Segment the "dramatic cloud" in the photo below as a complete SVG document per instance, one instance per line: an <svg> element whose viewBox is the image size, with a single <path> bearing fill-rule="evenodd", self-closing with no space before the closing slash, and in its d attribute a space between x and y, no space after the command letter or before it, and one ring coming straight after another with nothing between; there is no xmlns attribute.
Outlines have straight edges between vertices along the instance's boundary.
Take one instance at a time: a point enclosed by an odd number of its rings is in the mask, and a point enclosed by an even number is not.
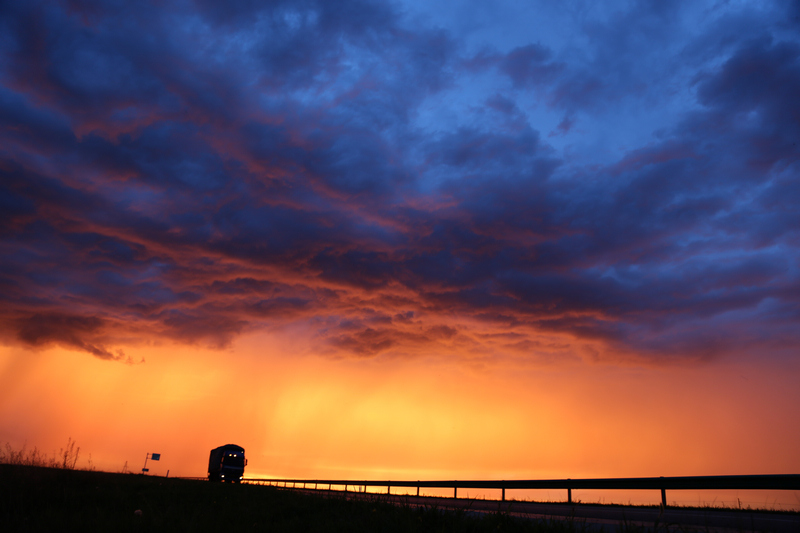
<svg viewBox="0 0 800 533"><path fill-rule="evenodd" d="M490 29L516 14L501 5L491 21L467 14L437 20L422 5L363 1L197 2L119 5L112 2L11 2L0 6L0 329L3 341L33 347L57 344L105 359L125 359L121 347L161 339L223 347L245 332L300 327L316 352L333 357L413 356L424 352L465 359L507 357L534 362L580 357L603 361L634 360L657 364L730 355L795 356L800 348L800 50L795 11L778 2L738 7L708 3L609 2L601 9L554 11L547 1L517 14L533 26L498 34ZM559 32L545 21L559 19Z"/></svg>

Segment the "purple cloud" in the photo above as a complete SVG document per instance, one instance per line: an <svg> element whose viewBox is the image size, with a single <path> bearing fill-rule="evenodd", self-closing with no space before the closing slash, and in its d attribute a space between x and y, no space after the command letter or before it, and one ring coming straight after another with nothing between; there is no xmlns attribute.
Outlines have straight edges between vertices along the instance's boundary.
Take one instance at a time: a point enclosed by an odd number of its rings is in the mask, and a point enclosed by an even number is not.
<svg viewBox="0 0 800 533"><path fill-rule="evenodd" d="M0 24L0 333L5 341L32 347L58 344L106 359L121 359L118 349L144 333L181 342L224 346L245 332L303 324L320 354L363 357L439 352L471 357L507 351L521 357L575 356L659 362L716 357L743 350L784 355L798 348L798 194L800 45L778 4L757 12L715 7L699 20L692 5L663 6L645 3L573 21L578 41L504 39L474 47L468 34L419 22L409 6L362 2L236 2L222 11L213 3L127 8L102 2L5 3ZM757 16L751 31L739 22Z"/></svg>

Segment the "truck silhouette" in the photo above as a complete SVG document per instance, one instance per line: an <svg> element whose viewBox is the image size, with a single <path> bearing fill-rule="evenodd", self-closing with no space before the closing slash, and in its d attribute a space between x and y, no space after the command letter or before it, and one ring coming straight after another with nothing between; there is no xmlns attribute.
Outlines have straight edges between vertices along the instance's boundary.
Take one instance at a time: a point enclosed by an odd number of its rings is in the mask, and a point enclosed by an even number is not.
<svg viewBox="0 0 800 533"><path fill-rule="evenodd" d="M244 452L244 448L233 444L228 444L211 450L209 459L208 474L209 481L216 482L226 482L240 483L243 477L244 469L247 463Z"/></svg>

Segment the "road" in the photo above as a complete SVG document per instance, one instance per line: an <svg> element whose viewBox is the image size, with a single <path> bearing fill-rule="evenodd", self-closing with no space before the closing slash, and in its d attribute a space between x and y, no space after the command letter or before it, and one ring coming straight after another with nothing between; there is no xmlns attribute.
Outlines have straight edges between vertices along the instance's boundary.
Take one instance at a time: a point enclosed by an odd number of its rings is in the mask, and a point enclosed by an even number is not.
<svg viewBox="0 0 800 533"><path fill-rule="evenodd" d="M281 489L359 499L377 499L407 505L433 507L441 509L464 510L471 513L504 512L523 518L546 520L570 520L587 525L589 530L601 528L605 531L630 530L630 525L656 531L700 531L709 533L756 532L783 533L800 533L800 514L714 509L688 509L669 507L663 509L651 507L622 506L558 503L541 503L518 501L476 500L472 499L397 495L287 488Z"/></svg>

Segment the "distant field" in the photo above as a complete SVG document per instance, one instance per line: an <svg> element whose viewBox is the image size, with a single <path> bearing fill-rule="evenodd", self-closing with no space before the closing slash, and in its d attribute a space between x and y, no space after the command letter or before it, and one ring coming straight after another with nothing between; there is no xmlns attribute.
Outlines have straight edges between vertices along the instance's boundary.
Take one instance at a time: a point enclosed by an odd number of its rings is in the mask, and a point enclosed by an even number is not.
<svg viewBox="0 0 800 533"><path fill-rule="evenodd" d="M360 501L280 490L272 487L222 484L147 476L0 464L0 522L4 531L61 531L70 530L93 531L196 531L345 532L501 532L552 532L581 531L580 525L568 521L536 522L496 513L482 515L461 511L445 512L432 508L417 508L392 504L385 501Z"/></svg>

